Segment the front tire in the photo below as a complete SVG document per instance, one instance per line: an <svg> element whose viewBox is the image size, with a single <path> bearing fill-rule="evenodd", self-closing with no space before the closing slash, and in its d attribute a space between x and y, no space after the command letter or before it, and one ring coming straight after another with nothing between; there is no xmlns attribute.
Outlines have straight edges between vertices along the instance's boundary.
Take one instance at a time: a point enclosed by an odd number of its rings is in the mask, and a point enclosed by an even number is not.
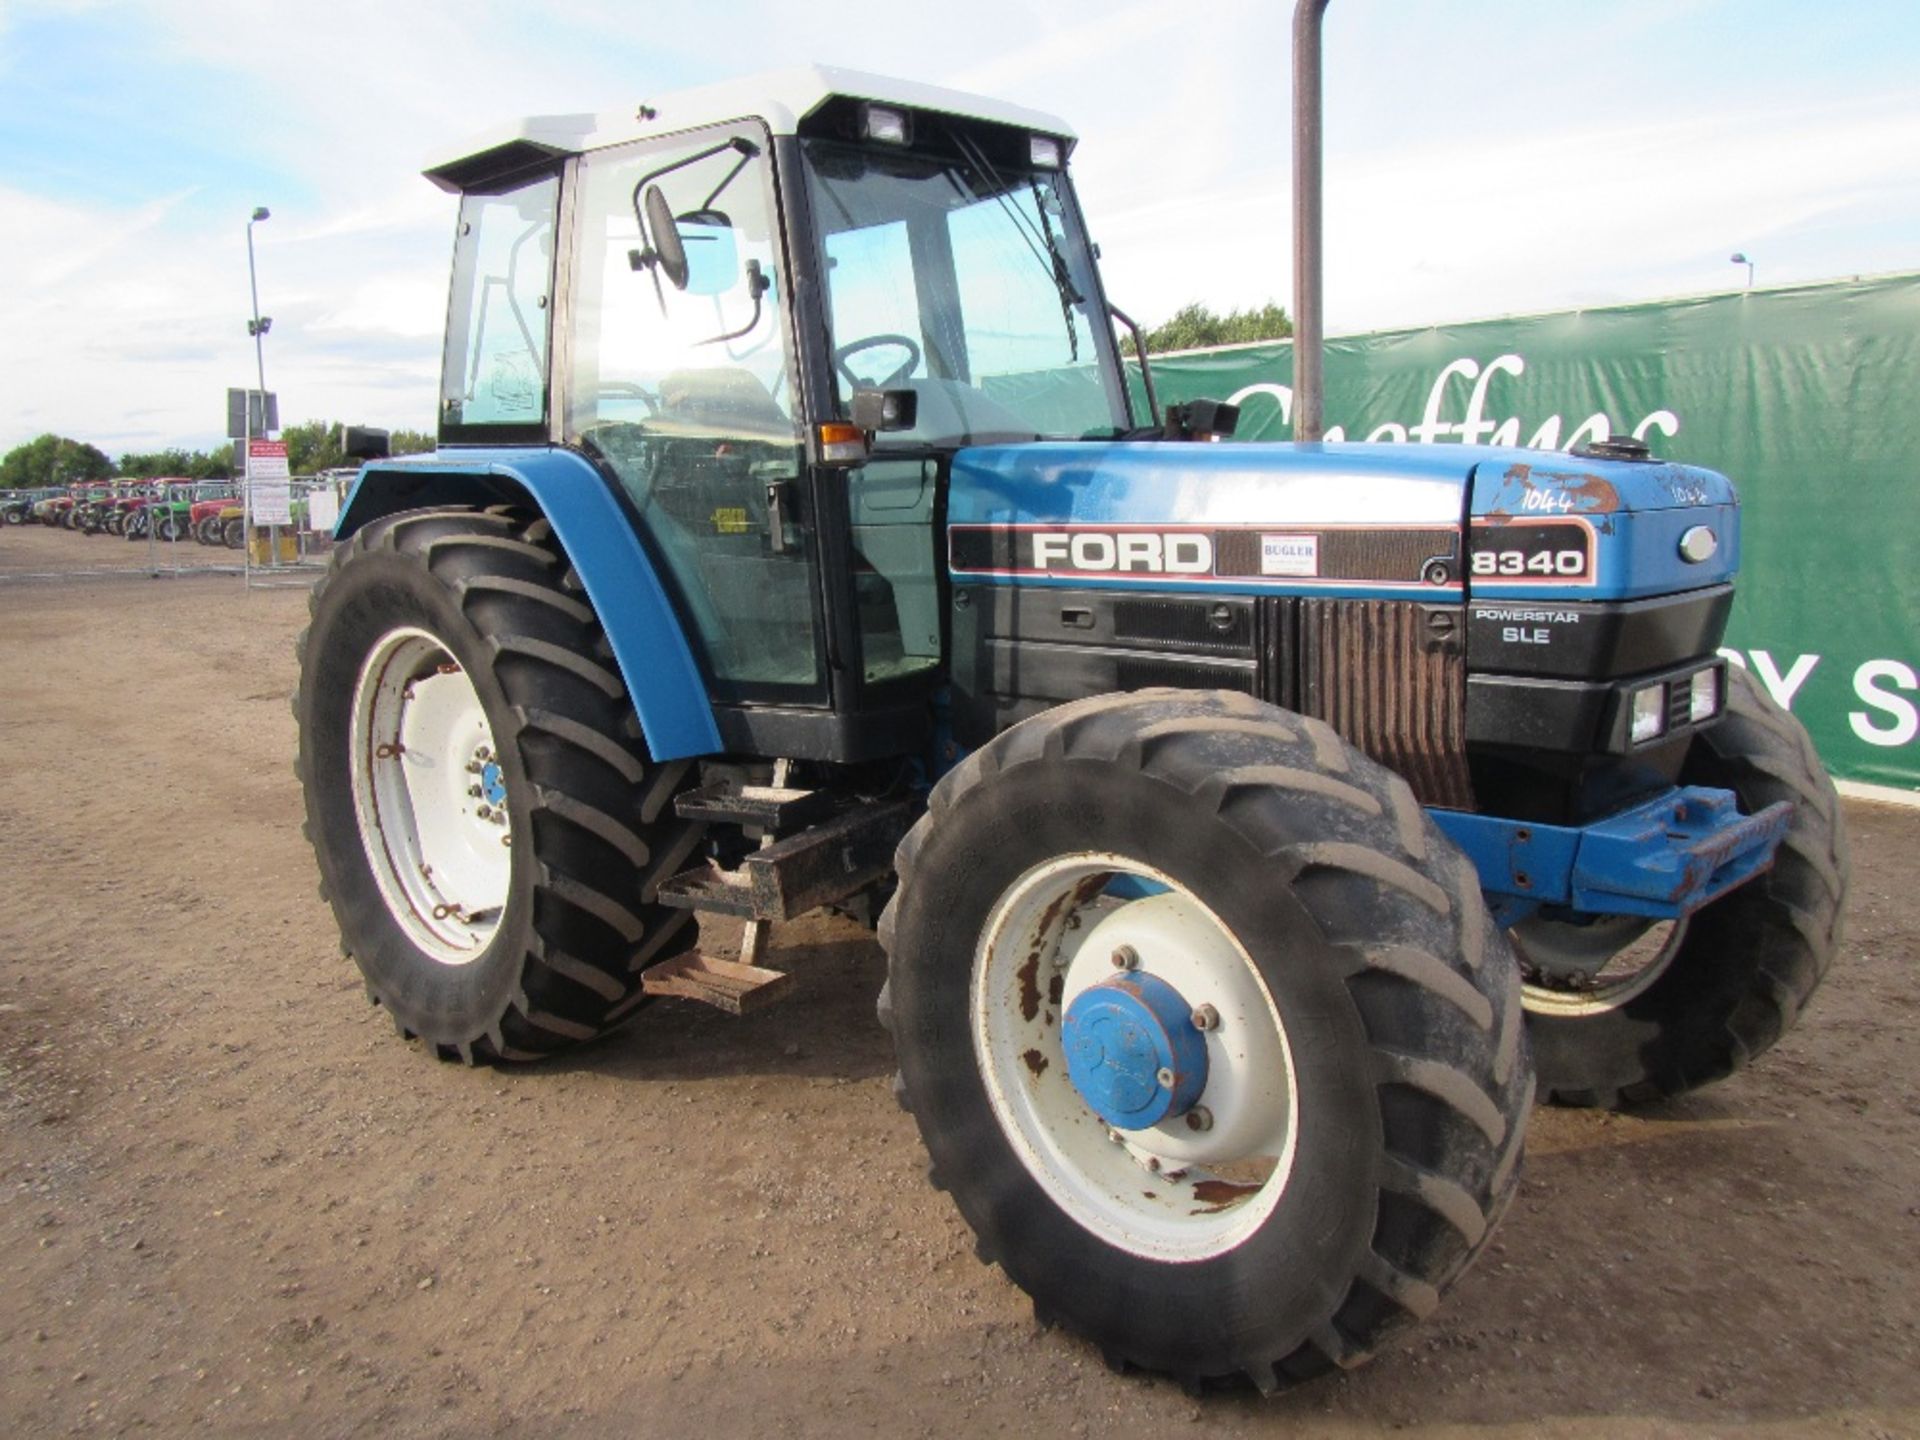
<svg viewBox="0 0 1920 1440"><path fill-rule="evenodd" d="M596 1037L641 1006L640 970L692 944L691 915L656 903L657 885L687 864L702 828L677 819L670 801L692 776L690 762L653 763L596 619L545 520L468 511L416 511L372 523L345 544L314 594L295 701L309 836L346 949L403 1034L423 1038L441 1057L481 1061L532 1059Z"/></svg>
<svg viewBox="0 0 1920 1440"><path fill-rule="evenodd" d="M1695 741L1682 772L1682 783L1733 790L1747 815L1783 799L1797 807L1772 869L1678 923L1650 927L1615 920L1586 925L1529 919L1511 932L1527 981L1524 992L1542 1092L1556 1104L1613 1109L1658 1100L1725 1078L1771 1047L1795 1024L1825 974L1839 945L1849 870L1847 838L1839 798L1801 722L1773 702L1744 669L1729 666L1727 713ZM1621 952L1595 977L1553 963L1589 943Z"/></svg>
<svg viewBox="0 0 1920 1440"><path fill-rule="evenodd" d="M1484 1242L1512 1193L1532 1093L1515 969L1467 862L1428 821L1407 786L1319 724L1235 694L1155 691L1074 702L1013 727L943 778L896 856L900 885L879 926L890 968L881 1008L899 1051L899 1091L931 1154L931 1172L976 1232L979 1252L1033 1296L1037 1316L1089 1337L1113 1364L1170 1373L1191 1386L1242 1376L1264 1392L1364 1360L1397 1328L1428 1313ZM1078 1005L1112 976L1108 948L1175 990L1178 1004L1215 1010L1196 1109L1117 1124L1076 1077Z"/></svg>

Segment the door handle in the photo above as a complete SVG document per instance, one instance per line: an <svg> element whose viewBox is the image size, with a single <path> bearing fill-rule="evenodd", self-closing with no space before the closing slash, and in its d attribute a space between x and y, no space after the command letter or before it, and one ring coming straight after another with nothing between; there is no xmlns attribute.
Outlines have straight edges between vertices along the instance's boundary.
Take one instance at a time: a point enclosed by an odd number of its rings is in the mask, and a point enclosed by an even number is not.
<svg viewBox="0 0 1920 1440"><path fill-rule="evenodd" d="M784 553L790 548L786 534L787 510L791 503L791 482L786 479L766 482L766 503L768 532L771 551L776 554Z"/></svg>

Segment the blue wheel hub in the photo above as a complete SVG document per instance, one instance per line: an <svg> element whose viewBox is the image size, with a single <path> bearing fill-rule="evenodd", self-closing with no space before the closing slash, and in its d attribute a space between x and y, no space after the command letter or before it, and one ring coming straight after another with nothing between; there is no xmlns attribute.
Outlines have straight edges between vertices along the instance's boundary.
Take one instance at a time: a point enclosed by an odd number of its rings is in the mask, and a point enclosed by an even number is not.
<svg viewBox="0 0 1920 1440"><path fill-rule="evenodd" d="M480 788L484 799L491 805L498 806L504 803L507 793L501 767L497 762L488 762L483 766L480 776Z"/></svg>
<svg viewBox="0 0 1920 1440"><path fill-rule="evenodd" d="M1120 1130L1142 1130L1191 1110L1206 1088L1208 1062L1205 1036L1192 1025L1193 1006L1170 984L1146 972L1133 971L1082 990L1068 1008L1061 1028L1069 1078L1086 1103L1108 1124Z"/></svg>

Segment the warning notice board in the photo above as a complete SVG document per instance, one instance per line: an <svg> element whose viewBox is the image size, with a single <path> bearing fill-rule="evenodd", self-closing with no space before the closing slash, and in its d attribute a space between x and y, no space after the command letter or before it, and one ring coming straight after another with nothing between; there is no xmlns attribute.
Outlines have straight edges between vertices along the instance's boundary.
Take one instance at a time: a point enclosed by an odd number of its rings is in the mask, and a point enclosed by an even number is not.
<svg viewBox="0 0 1920 1440"><path fill-rule="evenodd" d="M247 474L249 521L254 526L283 526L292 524L290 477L286 442L256 439L248 442Z"/></svg>

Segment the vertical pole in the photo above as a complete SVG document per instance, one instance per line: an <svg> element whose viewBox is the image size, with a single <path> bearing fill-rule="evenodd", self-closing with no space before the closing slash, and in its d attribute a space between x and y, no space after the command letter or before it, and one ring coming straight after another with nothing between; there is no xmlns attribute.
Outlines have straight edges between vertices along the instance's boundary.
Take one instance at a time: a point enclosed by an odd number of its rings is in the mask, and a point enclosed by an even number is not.
<svg viewBox="0 0 1920 1440"><path fill-rule="evenodd" d="M1293 33L1294 290L1294 364L1293 433L1297 441L1319 441L1324 433L1322 269L1321 102L1321 20L1330 0L1297 0Z"/></svg>
<svg viewBox="0 0 1920 1440"><path fill-rule="evenodd" d="M253 337L256 344L257 373L262 424L261 434L264 439L267 433L267 394L264 377L263 336L260 320L253 236L254 223L270 217L263 206L253 212L247 226L247 237ZM248 453L246 470L246 499L243 503L245 514L243 528L248 532L246 569L250 580L251 562L251 478L250 449L252 408L248 403ZM268 568L278 565L278 526L269 526Z"/></svg>
<svg viewBox="0 0 1920 1440"><path fill-rule="evenodd" d="M263 339L259 327L260 314L257 291L257 282L253 238L254 220L250 219L247 226L247 238L251 300L252 304L253 336L256 342L256 352L258 383L262 398L264 431L265 382L264 376Z"/></svg>

